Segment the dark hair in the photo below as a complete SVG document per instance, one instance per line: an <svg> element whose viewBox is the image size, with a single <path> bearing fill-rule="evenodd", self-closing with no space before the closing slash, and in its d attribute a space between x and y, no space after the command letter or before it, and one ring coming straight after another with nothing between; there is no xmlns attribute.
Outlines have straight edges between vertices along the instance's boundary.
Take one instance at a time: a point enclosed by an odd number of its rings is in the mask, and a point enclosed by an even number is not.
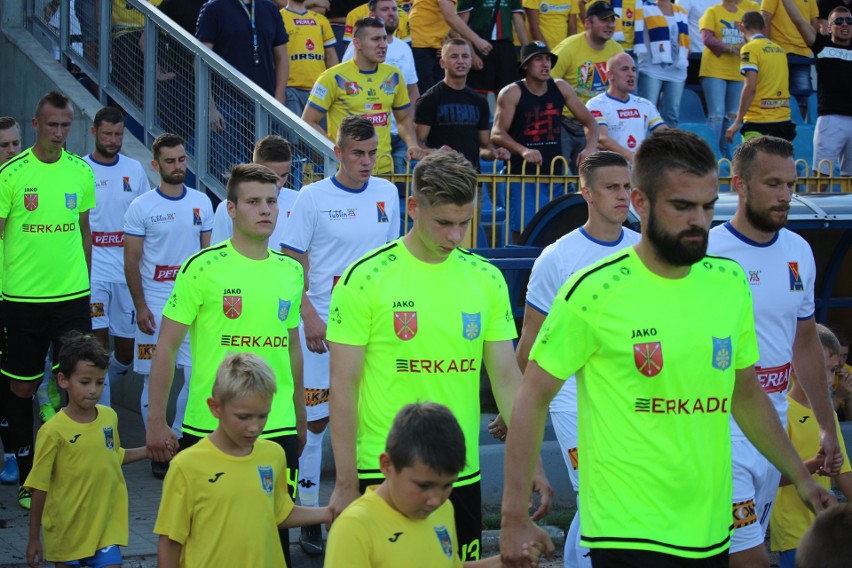
<svg viewBox="0 0 852 568"><path fill-rule="evenodd" d="M19 127L18 122L12 117L8 116L0 117L0 130L5 130L9 129L13 127Z"/></svg>
<svg viewBox="0 0 852 568"><path fill-rule="evenodd" d="M124 124L124 117L120 110L114 107L103 107L96 112L93 122L93 126L98 129L104 121L111 124Z"/></svg>
<svg viewBox="0 0 852 568"><path fill-rule="evenodd" d="M461 153L439 151L429 155L419 162L413 171L412 186L412 195L422 204L425 199L425 204L431 207L443 203L448 203L461 206L469 204L475 200L478 184L476 171L471 164Z"/></svg>
<svg viewBox="0 0 852 568"><path fill-rule="evenodd" d="M749 11L744 13L741 19L741 23L745 29L760 31L765 27L765 21L762 15L759 11Z"/></svg>
<svg viewBox="0 0 852 568"><path fill-rule="evenodd" d="M60 92L56 91L51 91L40 98L35 109L35 118L38 119L42 108L48 104L53 107L59 109L64 109L71 105L70 100L67 96Z"/></svg>
<svg viewBox="0 0 852 568"><path fill-rule="evenodd" d="M620 154L610 151L598 151L586 157L579 166L579 175L582 185L588 187L592 186L596 172L601 168L614 166L628 168L629 164L626 158Z"/></svg>
<svg viewBox="0 0 852 568"><path fill-rule="evenodd" d="M796 556L796 568L845 568L849 566L849 559L852 552L849 536L852 532L852 503L842 503L830 507L818 514L808 530L801 539Z"/></svg>
<svg viewBox="0 0 852 568"><path fill-rule="evenodd" d="M227 200L236 204L238 200L239 186L245 182L252 182L269 183L277 187L279 179L278 175L267 167L259 164L251 163L236 165L231 169L229 179L227 183Z"/></svg>
<svg viewBox="0 0 852 568"><path fill-rule="evenodd" d="M362 30L369 27L372 28L379 28L383 30L385 29L385 24L381 18L373 17L365 17L367 18L362 18L356 21L353 28L353 37L361 40L360 35Z"/></svg>
<svg viewBox="0 0 852 568"><path fill-rule="evenodd" d="M466 464L466 448L464 435L456 418L447 407L436 403L426 402L405 405L396 415L387 438L386 449L395 470L399 470L414 465L415 459L439 473L451 475L459 473Z"/></svg>
<svg viewBox="0 0 852 568"><path fill-rule="evenodd" d="M158 160L162 148L174 148L178 146L185 145L184 139L179 135L168 133L163 133L155 139L152 145L153 156L154 160Z"/></svg>
<svg viewBox="0 0 852 568"><path fill-rule="evenodd" d="M793 144L783 139L777 137L764 135L751 138L743 141L735 150L732 161L732 172L748 181L751 175L754 163L757 159L760 152L785 158L792 158L794 154L794 148Z"/></svg>
<svg viewBox="0 0 852 568"><path fill-rule="evenodd" d="M707 142L696 134L678 129L665 129L657 132L645 139L639 147L634 158L633 187L642 191L648 198L651 203L655 203L657 193L663 185L667 172L674 170L700 176L716 170L717 166L714 154Z"/></svg>
<svg viewBox="0 0 852 568"><path fill-rule="evenodd" d="M368 0L367 5L368 3L368 8L369 12L374 12L376 7L376 6L380 0ZM390 1L394 1L396 0L392 0Z"/></svg>
<svg viewBox="0 0 852 568"><path fill-rule="evenodd" d="M258 162L286 162L292 160L292 149L290 144L285 138L275 135L267 135L259 140L256 144L253 151L253 161Z"/></svg>
<svg viewBox="0 0 852 568"><path fill-rule="evenodd" d="M362 116L356 115L347 115L341 122L338 128L337 139L337 144L341 149L345 147L345 143L351 138L355 141L359 141L368 140L376 136L376 131L372 122Z"/></svg>
<svg viewBox="0 0 852 568"><path fill-rule="evenodd" d="M93 335L80 333L79 331L70 331L62 337L62 345L58 357L59 372L67 377L71 376L79 361L86 361L91 363L99 369L108 369L110 355Z"/></svg>

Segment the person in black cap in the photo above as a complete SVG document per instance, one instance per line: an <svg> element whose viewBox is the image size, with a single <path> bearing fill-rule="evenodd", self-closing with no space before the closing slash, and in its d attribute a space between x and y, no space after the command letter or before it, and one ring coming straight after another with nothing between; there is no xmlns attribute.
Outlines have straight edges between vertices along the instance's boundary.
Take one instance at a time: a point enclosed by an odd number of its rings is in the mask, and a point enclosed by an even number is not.
<svg viewBox="0 0 852 568"><path fill-rule="evenodd" d="M505 87L499 92L491 136L493 143L512 152L509 174L540 175L565 175L563 161L554 158L562 156L561 126L560 122L563 109L567 107L588 132L588 141L579 156L579 161L597 150L598 130L596 122L568 83L564 80L550 78L551 67L557 62L557 56L550 52L542 41L525 44L521 51L520 74L526 77ZM564 187L546 183L526 182L522 192L521 184L510 184L509 196L510 228L517 237L538 209L554 197L564 192ZM523 221L521 217L521 202L523 194Z"/></svg>

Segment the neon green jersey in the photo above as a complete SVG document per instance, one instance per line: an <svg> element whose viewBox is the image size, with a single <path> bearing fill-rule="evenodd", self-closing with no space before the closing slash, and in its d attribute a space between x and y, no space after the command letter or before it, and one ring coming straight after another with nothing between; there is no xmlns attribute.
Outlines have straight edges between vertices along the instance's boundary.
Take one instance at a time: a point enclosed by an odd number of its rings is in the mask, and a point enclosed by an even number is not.
<svg viewBox="0 0 852 568"><path fill-rule="evenodd" d="M183 431L198 436L206 436L216 428L218 421L209 411L206 401L211 394L217 368L228 353L239 352L254 353L264 358L275 373L278 387L262 438L277 437L296 433L293 399L294 386L289 355L290 330L298 327L303 281L303 270L298 261L271 250L266 260L252 260L238 253L229 240L194 254L184 263L176 279L173 291L163 311L163 315L189 327L191 353L193 362L189 396L183 426Z"/></svg>
<svg viewBox="0 0 852 568"><path fill-rule="evenodd" d="M2 166L0 170L0 218L5 218L3 297L10 301L36 303L66 301L89 295L89 271L86 263L79 223L79 215L95 207L94 175L90 166L81 158L63 150L59 160L52 163L43 163L28 149Z"/></svg>
<svg viewBox="0 0 852 568"><path fill-rule="evenodd" d="M531 352L531 358L554 377L565 378L578 373L578 418L581 488L582 543L588 547L640 549L693 558L707 557L723 552L730 544L732 479L729 421L736 370L752 367L758 358L750 292L743 269L731 260L708 256L693 266L685 278L666 279L649 272L631 247L606 258L589 268L575 273L561 288Z"/></svg>
<svg viewBox="0 0 852 568"><path fill-rule="evenodd" d="M333 290L326 338L336 343L366 347L364 371L360 386L358 405L357 462L359 478L369 479L382 478L378 462L394 417L404 405L415 402L430 401L445 405L453 411L464 433L467 447L466 466L460 473L457 487L479 481L479 444L480 418L479 386L484 342L510 340L516 336L505 280L499 270L483 258L457 248L443 263L431 264L415 259L399 239L362 257L346 270Z"/></svg>

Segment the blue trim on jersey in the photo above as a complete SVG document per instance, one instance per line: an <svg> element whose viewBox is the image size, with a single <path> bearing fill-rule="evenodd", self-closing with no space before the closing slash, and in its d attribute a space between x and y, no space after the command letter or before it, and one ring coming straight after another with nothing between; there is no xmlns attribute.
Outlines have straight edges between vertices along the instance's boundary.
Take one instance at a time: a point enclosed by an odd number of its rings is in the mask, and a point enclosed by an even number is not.
<svg viewBox="0 0 852 568"><path fill-rule="evenodd" d="M140 238L144 238L146 236L143 234L135 234L124 231L125 236L131 236Z"/></svg>
<svg viewBox="0 0 852 568"><path fill-rule="evenodd" d="M279 243L280 247L289 249L290 250L297 252L299 254L305 254L306 251L304 251L289 245L283 242Z"/></svg>
<svg viewBox="0 0 852 568"><path fill-rule="evenodd" d="M812 312L809 316L805 317L797 317L797 320L800 321L805 321L811 319L815 317L815 312Z"/></svg>
<svg viewBox="0 0 852 568"><path fill-rule="evenodd" d="M779 239L779 232L776 232L772 239L766 243L759 243L752 240L742 234L733 227L729 221L724 223L725 228L729 230L733 235L744 243L759 248L765 248L773 245Z"/></svg>
<svg viewBox="0 0 852 568"><path fill-rule="evenodd" d="M582 227L580 227L579 230L582 235L589 240L594 243L599 245L608 247L612 247L616 246L620 244L624 238L624 231L622 227L621 233L617 240L613 241L605 241L599 240L593 237Z"/></svg>
<svg viewBox="0 0 852 568"><path fill-rule="evenodd" d="M528 300L527 299L526 304L538 312L546 316L550 313L549 312L537 306L533 303Z"/></svg>
<svg viewBox="0 0 852 568"><path fill-rule="evenodd" d="M377 73L378 69L378 65L375 70L365 70L358 68L354 61L354 57L352 60L353 66L355 66L361 74L371 75Z"/></svg>
<svg viewBox="0 0 852 568"><path fill-rule="evenodd" d="M91 161L100 166L107 167L113 167L119 164L120 158L120 154L117 153L115 162L111 163L104 163L97 160L93 157L93 153L89 153L88 157Z"/></svg>
<svg viewBox="0 0 852 568"><path fill-rule="evenodd" d="M411 106L411 104L410 102L405 105L400 107L392 107L392 110L403 110Z"/></svg>
<svg viewBox="0 0 852 568"><path fill-rule="evenodd" d="M183 185L183 190L182 194L178 197L171 197L162 193L159 187L155 188L156 193L160 196L167 200L174 201L178 201L184 198L187 194L187 189L185 185Z"/></svg>
<svg viewBox="0 0 852 568"><path fill-rule="evenodd" d="M361 193L368 187L369 181L364 183L360 188L355 189L347 187L337 180L336 175L338 174L335 174L329 178L333 185L340 189L350 193Z"/></svg>
<svg viewBox="0 0 852 568"><path fill-rule="evenodd" d="M652 132L658 128L665 125L666 124L662 121L657 124L653 126L650 130L650 132Z"/></svg>
<svg viewBox="0 0 852 568"><path fill-rule="evenodd" d="M605 96L610 99L619 102L623 104L627 104L630 100L630 95L628 94L627 98L623 100L621 99L616 98L609 94L609 92L604 92Z"/></svg>
<svg viewBox="0 0 852 568"><path fill-rule="evenodd" d="M286 11L296 15L303 16L307 14L308 12L308 10L306 8L304 12L297 12L293 10L292 10L288 7L287 7L283 9L286 10Z"/></svg>
<svg viewBox="0 0 852 568"><path fill-rule="evenodd" d="M319 106L315 103L309 100L307 104L323 113L327 113L329 111L328 110L324 108Z"/></svg>

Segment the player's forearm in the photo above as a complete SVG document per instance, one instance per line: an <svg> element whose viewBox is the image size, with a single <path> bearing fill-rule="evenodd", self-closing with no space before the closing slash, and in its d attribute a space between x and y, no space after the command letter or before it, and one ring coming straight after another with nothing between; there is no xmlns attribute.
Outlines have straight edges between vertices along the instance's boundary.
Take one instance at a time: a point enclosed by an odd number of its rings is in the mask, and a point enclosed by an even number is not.
<svg viewBox="0 0 852 568"><path fill-rule="evenodd" d="M735 122L742 124L746 113L752 104L756 91L756 84L752 84L747 81L742 90L738 109Z"/></svg>
<svg viewBox="0 0 852 568"><path fill-rule="evenodd" d="M815 418L823 432L835 432L834 411L828 392L828 388L824 376L825 362L821 346L817 340L816 345L809 348L797 348L794 343L794 365L796 377L808 398Z"/></svg>
<svg viewBox="0 0 852 568"><path fill-rule="evenodd" d="M502 147L508 150L510 153L522 156L527 149L527 147L515 141L514 138L509 135L507 131L500 129L493 129L491 135L491 140L494 145L498 147Z"/></svg>
<svg viewBox="0 0 852 568"><path fill-rule="evenodd" d="M122 465L125 465L146 459L147 459L147 451L146 447L140 447L136 448L125 449Z"/></svg>
<svg viewBox="0 0 852 568"><path fill-rule="evenodd" d="M31 504L29 516L29 541L34 542L40 540L40 533L41 529L43 512L46 499L46 492L41 490L32 489L31 494Z"/></svg>
<svg viewBox="0 0 852 568"><path fill-rule="evenodd" d="M137 312L147 306L143 290L141 272L139 267L140 257L132 254L128 254L126 248L124 267L125 277L129 292Z"/></svg>
<svg viewBox="0 0 852 568"><path fill-rule="evenodd" d="M601 135L598 140L598 144L601 149L615 152L620 154L630 161L632 162L633 158L633 152L622 146L608 136Z"/></svg>
<svg viewBox="0 0 852 568"><path fill-rule="evenodd" d="M512 16L513 26L516 36L522 46L529 43L529 37L527 33L525 19L523 13L517 12L513 12Z"/></svg>
<svg viewBox="0 0 852 568"><path fill-rule="evenodd" d="M336 483L357 488L358 481L356 459L356 439L358 427L357 400L357 389L353 391L349 385L354 381L344 379L332 372L330 379L330 387L329 407L331 438L332 446L335 458L336 478ZM334 356L334 347L330 356Z"/></svg>
<svg viewBox="0 0 852 568"><path fill-rule="evenodd" d="M86 263L89 274L91 274L92 262L92 236L91 231L88 226L83 230L81 229L82 244Z"/></svg>
<svg viewBox="0 0 852 568"><path fill-rule="evenodd" d="M298 328L295 328L295 334L292 329L289 341L288 350L290 358L290 363L294 386L293 399L297 428L306 426L307 419L306 414L306 410L303 375L303 355L298 334Z"/></svg>
<svg viewBox="0 0 852 568"><path fill-rule="evenodd" d="M296 505L292 510L286 519L278 526L283 529L322 524L328 522L328 507L305 507Z"/></svg>
<svg viewBox="0 0 852 568"><path fill-rule="evenodd" d="M148 418L149 422L166 422L166 405L173 381L176 357L179 346L165 345L158 341L151 364L149 383L149 395Z"/></svg>
<svg viewBox="0 0 852 568"><path fill-rule="evenodd" d="M504 489L502 501L502 518L507 521L515 521L528 517L528 504L531 493L533 474L541 446L546 412L539 410L542 406L527 383L522 385L514 401L513 421L508 430L505 452L504 469Z"/></svg>
<svg viewBox="0 0 852 568"><path fill-rule="evenodd" d="M397 121L398 131L400 136L406 144L408 148L419 147L421 146L417 138L416 131L411 117L411 113L406 110L405 114L402 118L396 117Z"/></svg>
<svg viewBox="0 0 852 568"><path fill-rule="evenodd" d="M164 535L160 535L157 550L157 564L159 568L179 568L180 558L183 546L179 543L170 539Z"/></svg>
<svg viewBox="0 0 852 568"><path fill-rule="evenodd" d="M545 39L539 25L539 10L533 9L525 9L525 13L530 33L534 41L540 41L544 43ZM553 46L547 46L552 49Z"/></svg>

